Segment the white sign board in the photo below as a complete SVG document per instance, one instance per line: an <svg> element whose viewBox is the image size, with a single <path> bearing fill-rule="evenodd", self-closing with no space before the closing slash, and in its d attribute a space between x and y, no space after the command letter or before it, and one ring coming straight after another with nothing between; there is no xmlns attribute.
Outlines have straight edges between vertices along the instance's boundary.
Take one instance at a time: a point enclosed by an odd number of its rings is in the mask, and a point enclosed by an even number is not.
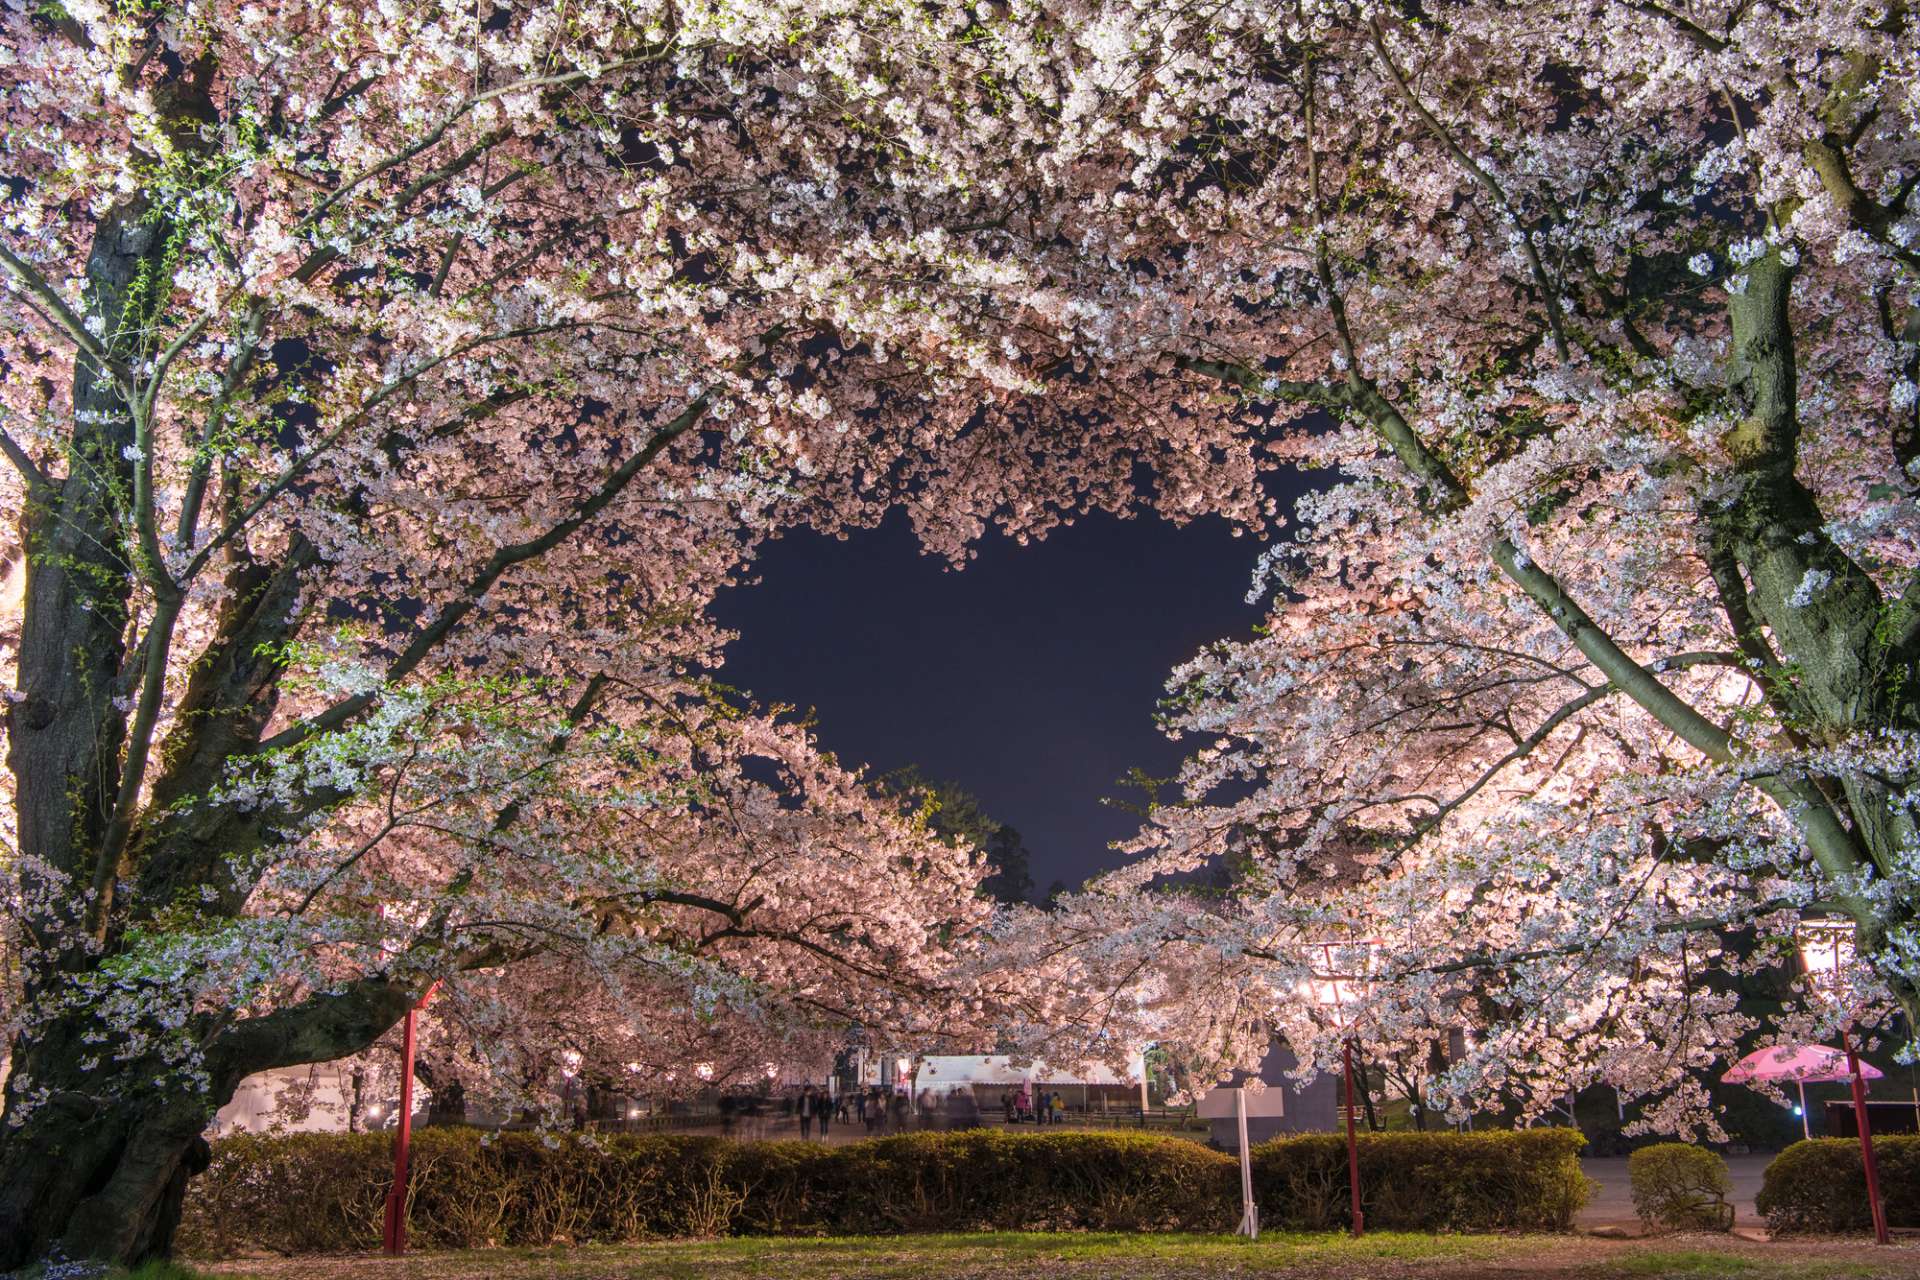
<svg viewBox="0 0 1920 1280"><path fill-rule="evenodd" d="M1245 1092L1245 1115L1251 1118L1275 1118L1284 1116L1284 1088L1270 1086L1262 1090L1256 1091L1225 1087L1218 1087L1201 1096L1197 1104L1196 1113L1200 1118L1215 1119L1233 1118L1236 1114L1236 1095Z"/></svg>

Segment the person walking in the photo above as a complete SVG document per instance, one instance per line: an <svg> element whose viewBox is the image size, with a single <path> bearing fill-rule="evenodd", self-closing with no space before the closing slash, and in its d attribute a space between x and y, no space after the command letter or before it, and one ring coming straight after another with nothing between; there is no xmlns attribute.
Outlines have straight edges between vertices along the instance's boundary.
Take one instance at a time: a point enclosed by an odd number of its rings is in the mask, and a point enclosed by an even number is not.
<svg viewBox="0 0 1920 1280"><path fill-rule="evenodd" d="M820 1137L824 1142L829 1139L830 1126L835 1112L835 1099L824 1088L815 1098Z"/></svg>
<svg viewBox="0 0 1920 1280"><path fill-rule="evenodd" d="M810 1139L814 1112L814 1091L812 1085L806 1085L798 1101L797 1109L799 1120L800 1136L803 1141Z"/></svg>
<svg viewBox="0 0 1920 1280"><path fill-rule="evenodd" d="M748 1095L741 1104L741 1114L744 1120L744 1129L747 1140L756 1141L766 1138L766 1121L763 1100L757 1095Z"/></svg>
<svg viewBox="0 0 1920 1280"><path fill-rule="evenodd" d="M1050 1108L1053 1124L1058 1125L1064 1123L1065 1115L1065 1103L1063 1095L1056 1089L1051 1095Z"/></svg>

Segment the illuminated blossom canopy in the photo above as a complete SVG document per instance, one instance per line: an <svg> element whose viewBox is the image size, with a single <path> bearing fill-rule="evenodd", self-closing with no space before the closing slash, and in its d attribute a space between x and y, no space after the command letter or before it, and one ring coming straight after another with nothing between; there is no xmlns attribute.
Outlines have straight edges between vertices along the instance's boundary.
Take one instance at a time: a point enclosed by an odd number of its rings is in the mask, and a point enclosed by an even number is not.
<svg viewBox="0 0 1920 1280"><path fill-rule="evenodd" d="M64 1248L129 1260L163 1248L197 1134L244 1074L363 1051L437 980L427 1043L481 1086L536 1097L562 1051L627 1086L659 1087L690 1059L735 1079L859 1024L908 1037L975 1030L1003 980L954 962L985 942L978 853L945 845L778 719L717 697L704 680L726 641L705 610L765 537L799 524L839 533L906 504L930 551L959 560L989 523L1025 538L1091 507L1131 504L1145 462L1164 510L1264 518L1249 447L1234 423L1209 417L1172 436L1125 418L1067 421L1035 406L1057 364L1035 360L996 309L1020 266L981 234L967 47L978 25L961 7L791 4L512 6L199 3L112 6L7 6L0 41L0 280L0 507L22 537L8 549L6 1022L12 1059L0 1153L0 1267Z"/></svg>
<svg viewBox="0 0 1920 1280"><path fill-rule="evenodd" d="M1073 16L1043 52L1003 39L1008 94L1068 121L1032 158L1044 223L1009 222L1028 273L1019 297L1071 358L1167 422L1208 412L1235 418L1277 458L1331 477L1299 505L1297 528L1266 551L1250 598L1271 601L1260 635L1210 648L1172 674L1164 714L1194 754L1117 872L1026 943L1042 955L1078 947L1077 979L1094 985L1154 952L1158 969L1111 1012L1181 1047L1203 1085L1217 1068L1256 1061L1274 1030L1324 1065L1349 1029L1418 1076L1441 1107L1510 1100L1532 1115L1594 1082L1646 1097L1653 1127L1710 1124L1695 1078L1748 1035L1832 1036L1836 1009L1798 1001L1768 1026L1739 1003L1740 984L1791 958L1794 921L1831 913L1858 925L1863 960L1847 1010L1870 1022L1896 1006L1920 1015L1920 850L1915 839L1920 532L1920 291L1920 49L1906 5L1550 2L1413 6L1310 1L1294 6L1230 3L1204 16L1117 4ZM1224 864L1233 890L1197 895L1167 886ZM1344 1010L1318 1007L1328 974L1346 975ZM1009 29L1040 21L1016 4Z"/></svg>
<svg viewBox="0 0 1920 1280"><path fill-rule="evenodd" d="M1202 1065L1250 1060L1275 1026L1324 1057L1312 941L1374 939L1364 1035L1408 1051L1466 1022L1476 1051L1437 1087L1444 1100L1607 1080L1696 1114L1676 1069L1723 1053L1747 1019L1703 974L1764 962L1770 936L1816 905L1860 923L1869 1018L1890 996L1915 1013L1913 773L1920 590L1915 590L1917 49L1906 6L1821 0L1790 10L1706 0L1443 4L983 0L973 4L593 1L566 9L202 1L121 9L86 1L4 10L0 502L24 533L10 553L8 1006L13 1067L0 1152L0 1265L66 1241L122 1259L155 1250L207 1109L246 1071L361 1050L438 978L437 1016L507 1080L597 1044L598 1066L751 1063L834 1022L1085 1036L1094 1051L1149 1031ZM724 645L705 608L765 538L799 523L839 534L904 504L930 550L958 559L989 525L1031 538L1084 510L1134 504L1274 532L1261 472L1287 463L1335 470L1264 562L1273 626L1181 669L1168 716L1200 749L1127 870L1054 916L988 920L973 890L984 868L883 805L790 726L716 698L699 677ZM1239 878L1222 896L1137 891L1226 857Z"/></svg>

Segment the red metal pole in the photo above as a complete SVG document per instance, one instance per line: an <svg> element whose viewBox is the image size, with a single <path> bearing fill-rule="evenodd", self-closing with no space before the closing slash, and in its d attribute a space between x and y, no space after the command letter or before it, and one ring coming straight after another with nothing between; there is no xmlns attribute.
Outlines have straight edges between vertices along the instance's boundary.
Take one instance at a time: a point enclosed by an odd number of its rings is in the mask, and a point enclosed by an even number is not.
<svg viewBox="0 0 1920 1280"><path fill-rule="evenodd" d="M1881 1244L1891 1243L1883 1202L1880 1193L1866 1101L1864 1081L1857 1054L1847 1030L1841 1030L1842 1045L1848 1058L1851 1079L1851 1089L1861 1149L1871 1216L1877 1242Z"/></svg>
<svg viewBox="0 0 1920 1280"><path fill-rule="evenodd" d="M1352 1042L1349 1038L1343 1046L1346 1111L1346 1128L1349 1164L1349 1174L1351 1201L1352 1233L1355 1238L1364 1235L1364 1220L1361 1202L1360 1180L1358 1166L1352 1055Z"/></svg>
<svg viewBox="0 0 1920 1280"><path fill-rule="evenodd" d="M435 982L404 1017L399 1113L394 1145L394 1176L386 1201L383 1240L384 1251L392 1256L405 1252L411 1125L416 1039L417 1012L431 999L439 984Z"/></svg>

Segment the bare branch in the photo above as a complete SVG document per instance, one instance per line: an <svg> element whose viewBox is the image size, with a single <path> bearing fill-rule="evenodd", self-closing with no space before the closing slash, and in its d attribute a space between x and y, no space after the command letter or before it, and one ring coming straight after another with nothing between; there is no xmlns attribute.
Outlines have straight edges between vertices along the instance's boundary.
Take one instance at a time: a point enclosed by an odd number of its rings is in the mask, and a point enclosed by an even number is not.
<svg viewBox="0 0 1920 1280"><path fill-rule="evenodd" d="M53 488L52 482L33 460L31 456L4 427L0 427L0 449L24 479L30 495L37 497L46 497Z"/></svg>

